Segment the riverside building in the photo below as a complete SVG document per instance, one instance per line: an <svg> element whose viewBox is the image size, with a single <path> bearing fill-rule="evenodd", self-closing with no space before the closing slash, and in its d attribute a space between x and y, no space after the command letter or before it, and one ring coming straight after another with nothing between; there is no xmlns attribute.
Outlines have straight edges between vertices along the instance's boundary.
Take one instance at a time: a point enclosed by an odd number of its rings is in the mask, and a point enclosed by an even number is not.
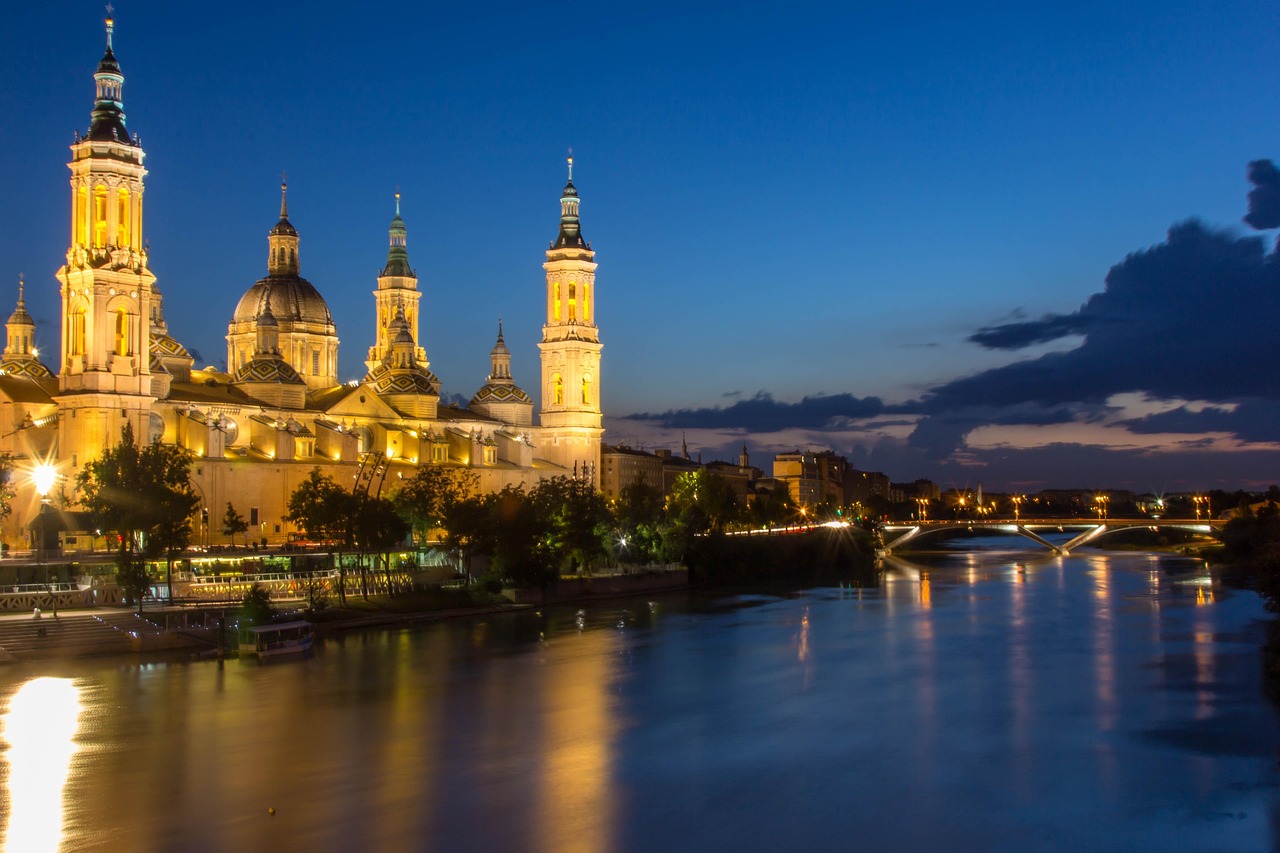
<svg viewBox="0 0 1280 853"><path fill-rule="evenodd" d="M118 442L127 423L139 441L178 444L194 454L190 477L215 528L229 501L250 523L249 537L280 541L292 530L283 520L288 497L315 466L339 483L374 492L425 465L455 466L477 472L482 492L562 475L596 479L603 431L594 251L582 235L571 157L557 236L544 255L546 309L541 341L541 402L535 423L535 400L512 380L510 356L499 321L488 379L464 408L440 404L440 384L419 334L423 295L408 255L407 229L397 197L385 260L373 292L375 315L362 381L338 382L339 330L323 296L303 275L301 236L290 217L286 185L282 184L278 221L268 230L266 271L229 309L226 371L200 367L166 323L161 287L149 263L143 216L145 156L137 135L127 130L123 102L124 74L113 50L113 21L106 20L106 51L95 72L95 100L88 129L70 146L70 239L64 263L56 273L61 295L60 368L56 374L40 359L21 279L0 365L0 449L15 458L15 507L3 530L6 542L19 544L48 491L61 492L74 504L74 483L84 465ZM38 492L31 471L51 463L57 472Z"/></svg>

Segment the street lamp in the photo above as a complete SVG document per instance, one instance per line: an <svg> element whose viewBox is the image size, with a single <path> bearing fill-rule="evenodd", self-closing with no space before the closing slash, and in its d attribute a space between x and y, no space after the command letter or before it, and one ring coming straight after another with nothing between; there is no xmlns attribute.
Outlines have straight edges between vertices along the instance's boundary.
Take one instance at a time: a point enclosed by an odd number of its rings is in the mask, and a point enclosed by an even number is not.
<svg viewBox="0 0 1280 853"><path fill-rule="evenodd" d="M32 470L31 480L41 500L36 548L37 565L43 567L44 584L49 587L53 616L57 617L56 595L49 584L48 567L43 564L43 553L46 542L48 519L49 494L55 485L58 476L56 468L48 462L42 462Z"/></svg>
<svg viewBox="0 0 1280 853"><path fill-rule="evenodd" d="M921 521L927 521L927 513L929 501L927 498L915 498L916 501L919 507L919 517Z"/></svg>
<svg viewBox="0 0 1280 853"><path fill-rule="evenodd" d="M1097 510L1100 520L1106 519L1107 516L1106 507L1110 497L1106 495L1098 495L1094 498L1097 505Z"/></svg>
<svg viewBox="0 0 1280 853"><path fill-rule="evenodd" d="M1010 498L1014 508L1015 521L1018 521L1020 517L1020 505L1025 500L1025 496L1021 495L1015 495Z"/></svg>

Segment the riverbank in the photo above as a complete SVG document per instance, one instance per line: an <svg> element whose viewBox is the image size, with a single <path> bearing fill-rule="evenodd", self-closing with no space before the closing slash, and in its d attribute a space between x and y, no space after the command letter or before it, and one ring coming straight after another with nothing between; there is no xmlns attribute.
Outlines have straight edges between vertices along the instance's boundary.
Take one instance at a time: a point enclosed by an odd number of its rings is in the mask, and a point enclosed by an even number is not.
<svg viewBox="0 0 1280 853"><path fill-rule="evenodd" d="M139 615L135 608L102 607L62 611L56 618L45 612L38 620L29 613L0 616L0 664L52 659L107 656L128 656L149 660L213 653L217 647L216 620L224 613L228 619L224 643L234 642L234 607L201 608L152 606ZM524 611L542 605L623 598L688 588L688 571L681 568L659 572L563 578L548 591L506 591L506 595L484 591L479 587L404 592L396 595L347 596L346 605L329 604L305 617L315 625L318 637L365 629L403 626ZM295 607L280 607L278 613L303 615L305 602L297 602Z"/></svg>

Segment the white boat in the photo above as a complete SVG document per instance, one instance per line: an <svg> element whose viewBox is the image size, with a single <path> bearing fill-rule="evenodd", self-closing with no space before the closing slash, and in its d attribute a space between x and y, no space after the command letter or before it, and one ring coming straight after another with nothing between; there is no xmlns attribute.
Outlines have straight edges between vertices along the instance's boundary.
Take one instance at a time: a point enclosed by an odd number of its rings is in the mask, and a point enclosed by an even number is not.
<svg viewBox="0 0 1280 853"><path fill-rule="evenodd" d="M308 653L312 648L314 636L312 623L304 621L284 622L244 628L239 631L238 644L238 651L241 656L255 656L261 659L287 655L299 655Z"/></svg>

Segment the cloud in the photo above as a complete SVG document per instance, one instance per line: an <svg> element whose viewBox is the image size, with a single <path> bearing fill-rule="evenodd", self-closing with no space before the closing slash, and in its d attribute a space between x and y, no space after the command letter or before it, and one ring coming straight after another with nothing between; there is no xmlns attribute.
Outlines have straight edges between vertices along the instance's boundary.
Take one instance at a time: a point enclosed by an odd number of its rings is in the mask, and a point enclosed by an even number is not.
<svg viewBox="0 0 1280 853"><path fill-rule="evenodd" d="M822 428L883 414L888 410L879 397L859 398L847 393L809 396L796 403L778 402L768 392L760 391L751 398L738 401L729 406L672 410L661 413L642 413L626 416L631 419L653 421L667 428L686 429L738 429L754 432L771 432L791 428Z"/></svg>
<svg viewBox="0 0 1280 853"><path fill-rule="evenodd" d="M1254 184L1254 188L1248 195L1248 212L1242 220L1257 230L1280 228L1280 172L1270 160L1263 159L1249 163L1247 175L1249 181Z"/></svg>
<svg viewBox="0 0 1280 853"><path fill-rule="evenodd" d="M981 327L968 339L989 349L1014 350L1078 334L1083 339L1078 347L1012 363L933 387L920 400L924 414L909 443L939 459L965 448L966 438L981 427L1028 425L1036 418L1079 425L1108 419L1113 401L1123 398L1172 401L1110 424L1130 439L1185 430L1190 441L1209 431L1233 435L1245 442L1272 442L1280 436L1280 348L1275 345L1274 318L1280 315L1280 259L1267 253L1262 239L1211 229L1194 220L1171 227L1164 242L1131 255L1108 271L1103 291L1092 296L1075 312ZM1258 188L1249 196L1254 225L1271 221L1273 205L1280 225L1280 174L1268 160L1250 164L1250 177Z"/></svg>
<svg viewBox="0 0 1280 853"><path fill-rule="evenodd" d="M989 349L999 349L1016 350L1037 344L1050 342L1070 335L1083 334L1087 331L1088 319L1074 315L1047 315L1038 321L1008 323L985 327L968 337L969 341L979 344Z"/></svg>

